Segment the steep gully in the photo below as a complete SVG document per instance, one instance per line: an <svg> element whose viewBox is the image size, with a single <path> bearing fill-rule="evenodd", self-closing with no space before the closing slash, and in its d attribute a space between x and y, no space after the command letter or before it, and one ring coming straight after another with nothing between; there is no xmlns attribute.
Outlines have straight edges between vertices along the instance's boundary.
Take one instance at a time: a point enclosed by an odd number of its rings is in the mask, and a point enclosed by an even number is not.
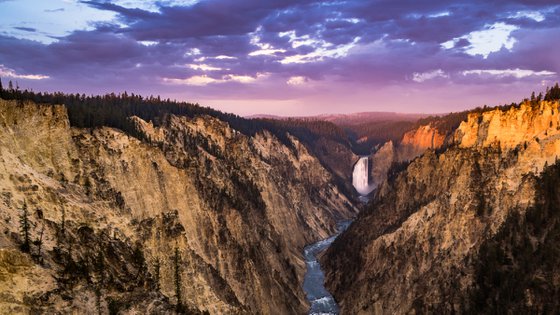
<svg viewBox="0 0 560 315"><path fill-rule="evenodd" d="M309 315L322 314L330 314L334 315L339 314L339 307L330 292L325 288L324 284L325 278L324 273L318 261L318 255L327 249L341 233L345 231L352 222L351 220L344 220L337 223L337 232L333 235L327 238L308 245L304 249L304 257L306 264L306 271L304 279L303 288L307 299L310 304ZM367 196L372 190L369 179L369 157L361 157L354 166L353 175L353 185L360 195L362 201L367 202Z"/></svg>

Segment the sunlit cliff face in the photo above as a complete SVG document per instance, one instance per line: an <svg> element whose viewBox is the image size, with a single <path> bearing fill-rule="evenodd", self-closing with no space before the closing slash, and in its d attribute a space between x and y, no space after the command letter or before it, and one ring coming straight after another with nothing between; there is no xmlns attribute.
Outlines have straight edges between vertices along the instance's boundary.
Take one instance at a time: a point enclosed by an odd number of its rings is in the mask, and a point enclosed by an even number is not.
<svg viewBox="0 0 560 315"><path fill-rule="evenodd" d="M428 150L416 158L391 180L382 183L370 206L332 246L322 260L325 270L327 287L341 306L342 313L357 314L422 312L428 304L439 313L457 311L457 305L467 306L472 302L472 289L479 290L484 294L486 289L477 289L481 282L481 275L498 273L481 253L486 250L484 244L490 240L509 250L512 243L535 230L544 231L543 226L554 220L542 219L536 223L538 228L531 228L531 215L556 213L539 204L543 198L556 197L555 183L546 194L540 188L547 172L555 168L560 154L560 127L559 102L527 102L513 107L471 113L446 140L453 140L453 146L436 151ZM541 262L532 261L534 254L533 248L549 248L543 243L536 246L528 240L525 254L505 255L532 262L536 274L543 274ZM553 303L545 299L552 294L542 289L542 295L528 303L522 294L517 303L527 309ZM518 281L513 285L522 287L521 293L537 297L537 290ZM514 237L501 238L504 232L511 228ZM500 306L514 309L507 301ZM558 271L554 271L547 279L554 279ZM503 266L518 264L507 260ZM519 272L537 278L523 269ZM530 236L538 242L544 242L538 237ZM463 313L478 313L468 309ZM499 285L489 282L491 288ZM512 218L524 218L513 222Z"/></svg>

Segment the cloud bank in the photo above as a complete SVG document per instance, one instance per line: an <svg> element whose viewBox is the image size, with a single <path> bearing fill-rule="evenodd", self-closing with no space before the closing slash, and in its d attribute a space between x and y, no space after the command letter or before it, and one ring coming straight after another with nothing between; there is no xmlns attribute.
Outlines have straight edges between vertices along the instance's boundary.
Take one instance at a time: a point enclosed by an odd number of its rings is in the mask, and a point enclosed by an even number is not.
<svg viewBox="0 0 560 315"><path fill-rule="evenodd" d="M560 45L560 7L556 1L432 1L428 3L410 0L384 1L349 0L345 1L243 0L123 1L69 1L63 7L56 3L47 9L44 5L28 6L34 19L0 25L0 75L4 80L17 79L22 87L71 92L100 93L126 90L146 95L153 94L198 102L241 113L306 114L371 110L395 110L405 112L446 112L490 103L511 102L559 79L560 62L556 56ZM42 16L72 14L78 10L88 10L88 26L60 23L56 34L42 22ZM9 11L9 2L0 2L0 16L15 14Z"/></svg>

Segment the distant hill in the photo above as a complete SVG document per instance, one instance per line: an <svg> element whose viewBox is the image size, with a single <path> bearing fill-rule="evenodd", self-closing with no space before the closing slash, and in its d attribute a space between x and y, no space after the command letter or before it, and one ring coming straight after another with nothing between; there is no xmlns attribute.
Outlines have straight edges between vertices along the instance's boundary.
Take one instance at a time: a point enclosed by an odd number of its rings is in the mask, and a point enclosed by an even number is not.
<svg viewBox="0 0 560 315"><path fill-rule="evenodd" d="M265 114L259 114L247 116L245 117L249 119L264 119L285 120L290 119L313 120L319 120L332 122L338 125L356 125L369 122L390 121L413 121L430 116L429 114L413 113L382 112L356 112L358 113L342 114L325 114L313 116L285 116Z"/></svg>
<svg viewBox="0 0 560 315"><path fill-rule="evenodd" d="M319 119L329 121L339 125L357 125L365 123L377 122L386 121L407 121L414 122L422 118L429 116L428 114L423 114L415 113L411 114L407 113L385 112L358 112L360 113L342 114L328 114L316 116Z"/></svg>
<svg viewBox="0 0 560 315"><path fill-rule="evenodd" d="M261 120L288 121L298 121L303 125L319 121L329 122L337 126L343 130L351 145L353 151L357 154L369 154L376 145L384 143L390 140L396 141L402 137L404 133L413 128L419 120L427 118L431 116L427 114L412 113L380 112L357 112L359 113L341 114L326 114L314 116L302 116L292 117L262 114L249 116L245 118Z"/></svg>

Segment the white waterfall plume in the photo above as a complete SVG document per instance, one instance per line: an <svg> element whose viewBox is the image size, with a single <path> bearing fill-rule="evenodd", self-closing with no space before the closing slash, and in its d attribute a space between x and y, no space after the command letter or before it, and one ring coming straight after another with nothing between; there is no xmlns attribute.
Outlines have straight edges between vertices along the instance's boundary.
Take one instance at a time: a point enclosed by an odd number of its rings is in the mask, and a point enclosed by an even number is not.
<svg viewBox="0 0 560 315"><path fill-rule="evenodd" d="M363 195L363 196L367 195L373 191L374 186L369 184L369 157L361 157L358 161L354 166L353 175L353 185L359 194Z"/></svg>

